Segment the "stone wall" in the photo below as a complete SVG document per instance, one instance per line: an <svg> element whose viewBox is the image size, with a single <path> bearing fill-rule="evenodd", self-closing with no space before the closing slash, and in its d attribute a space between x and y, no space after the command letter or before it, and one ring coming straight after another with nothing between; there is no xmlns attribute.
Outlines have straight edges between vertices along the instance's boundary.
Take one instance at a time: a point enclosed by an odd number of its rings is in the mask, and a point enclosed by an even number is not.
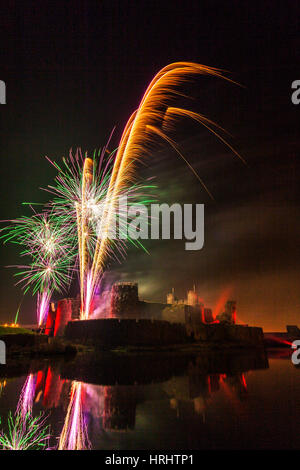
<svg viewBox="0 0 300 470"><path fill-rule="evenodd" d="M219 323L205 324L200 321L197 321L197 317L192 317L192 320L187 319L186 326L187 336L197 341L214 342L231 342L248 346L263 346L264 337L262 328L258 327L252 327L226 323Z"/></svg>
<svg viewBox="0 0 300 470"><path fill-rule="evenodd" d="M260 327L252 327L234 324L225 325L225 327L227 336L230 341L239 342L250 345L264 345L264 340L263 329Z"/></svg>
<svg viewBox="0 0 300 470"><path fill-rule="evenodd" d="M50 306L46 322L45 331L45 335L49 336L53 336L54 332L55 322L57 309L56 311L55 306L53 309L53 305L51 302Z"/></svg>
<svg viewBox="0 0 300 470"><path fill-rule="evenodd" d="M163 315L163 311L165 307L165 304L149 302L141 301L139 301L138 306L138 318L148 319L163 320L164 320Z"/></svg>
<svg viewBox="0 0 300 470"><path fill-rule="evenodd" d="M168 321L172 323L178 323L185 324L185 319L187 314L191 312L193 308L187 305L183 304L171 304L173 305L164 306L164 308L162 311L162 319Z"/></svg>
<svg viewBox="0 0 300 470"><path fill-rule="evenodd" d="M107 348L112 348L120 346L149 346L175 344L187 342L186 330L184 325L174 324L164 321L141 319L142 320L126 319L112 319L103 319L80 321L81 322L73 321L69 322L65 330L65 336L68 340L77 341L84 344L93 344L100 347Z"/></svg>
<svg viewBox="0 0 300 470"><path fill-rule="evenodd" d="M67 298L58 300L56 310L52 310L52 305L49 311L45 329L45 334L49 336L63 336L65 328L69 321L81 318L80 317L80 299L74 298Z"/></svg>
<svg viewBox="0 0 300 470"><path fill-rule="evenodd" d="M72 317L72 304L71 299L63 299L58 302L55 321L54 332L54 336L62 336L64 333L65 328L69 321L71 321Z"/></svg>
<svg viewBox="0 0 300 470"><path fill-rule="evenodd" d="M162 319L167 321L185 324L185 323L190 321L193 317L193 321L197 323L197 324L201 322L208 323L213 323L213 316L211 308L204 308L201 306L192 306L184 304L173 304L165 306L162 311Z"/></svg>
<svg viewBox="0 0 300 470"><path fill-rule="evenodd" d="M65 337L69 340L85 344L93 344L103 348L112 348L120 346L150 346L174 344L180 344L192 341L207 342L212 343L217 342L241 344L245 346L263 346L263 332L261 328L223 323L204 324L200 321L195 322L196 316L193 323L187 321L186 325L177 323L171 323L166 321L142 319L138 320L132 319L103 319L80 321L81 322L73 321L69 322L65 330Z"/></svg>

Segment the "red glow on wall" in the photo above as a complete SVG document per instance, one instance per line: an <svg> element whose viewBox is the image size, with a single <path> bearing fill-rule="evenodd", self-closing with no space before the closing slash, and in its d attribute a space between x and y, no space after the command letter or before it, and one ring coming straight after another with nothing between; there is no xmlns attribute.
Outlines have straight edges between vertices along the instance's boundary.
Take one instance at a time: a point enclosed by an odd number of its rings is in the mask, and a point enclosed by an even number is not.
<svg viewBox="0 0 300 470"><path fill-rule="evenodd" d="M242 373L241 377L241 381L243 386L246 391L247 389L247 385L244 373Z"/></svg>
<svg viewBox="0 0 300 470"><path fill-rule="evenodd" d="M222 313L222 309L224 309L224 306L227 300L230 296L232 291L232 287L230 286L228 287L226 287L222 292L213 310L213 317L215 320L218 314Z"/></svg>
<svg viewBox="0 0 300 470"><path fill-rule="evenodd" d="M64 299L60 301L59 301L57 305L56 317L55 321L54 336L61 335L62 335L63 332L65 327L70 320L71 322L72 316L72 307L71 300L69 299Z"/></svg>
<svg viewBox="0 0 300 470"><path fill-rule="evenodd" d="M49 336L53 334L54 328L55 323L56 311L52 311L52 310L50 307L49 310L47 318L45 330L45 334Z"/></svg>

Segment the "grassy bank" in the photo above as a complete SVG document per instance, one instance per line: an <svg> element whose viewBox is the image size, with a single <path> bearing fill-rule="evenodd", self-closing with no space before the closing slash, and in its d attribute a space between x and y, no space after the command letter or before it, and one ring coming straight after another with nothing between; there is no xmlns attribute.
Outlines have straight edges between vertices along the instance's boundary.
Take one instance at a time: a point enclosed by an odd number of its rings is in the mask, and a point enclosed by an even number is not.
<svg viewBox="0 0 300 470"><path fill-rule="evenodd" d="M4 335L15 335L22 334L22 335L26 334L30 335L34 335L37 334L33 332L33 331L18 327L0 326L0 337Z"/></svg>

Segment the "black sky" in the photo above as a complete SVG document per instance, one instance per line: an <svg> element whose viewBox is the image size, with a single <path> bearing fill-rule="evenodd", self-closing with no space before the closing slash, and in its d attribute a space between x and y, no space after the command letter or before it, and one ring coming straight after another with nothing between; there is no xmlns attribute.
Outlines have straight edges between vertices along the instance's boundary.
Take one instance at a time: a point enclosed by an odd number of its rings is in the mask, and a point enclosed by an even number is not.
<svg viewBox="0 0 300 470"><path fill-rule="evenodd" d="M242 84L242 88L211 78L197 78L185 89L194 99L188 102L189 108L202 113L225 127L235 137L231 141L248 162L247 168L212 136L193 123L178 130L177 141L214 195L215 201L211 201L182 161L168 149L158 149L149 159L141 174L156 176L162 202L192 202L205 204L205 247L199 252L185 253L182 242L148 242L151 256L131 250L122 266L114 265L110 278L138 279L142 297L151 300L161 300L173 285L181 297L194 281L207 303L214 306L221 295L227 293L237 299L240 320L270 329L283 329L287 323L299 323L300 300L299 295L299 123L300 107L291 103L291 82L300 78L299 61L299 1L177 1L55 1L32 2L8 1L1 8L0 27L1 43L0 78L7 84L7 105L0 105L1 219L13 218L24 213L23 201L47 201L47 195L39 190L52 182L55 175L44 155L59 160L70 148L79 146L90 151L104 144L112 128L116 125L114 146L130 114L136 107L149 81L160 68L173 61L188 60L228 70L232 78ZM0 320L12 318L21 297L20 289L13 287L12 270L4 269L5 265L19 263L13 247L1 247L1 266ZM22 310L24 322L34 321L33 300L27 299Z"/></svg>

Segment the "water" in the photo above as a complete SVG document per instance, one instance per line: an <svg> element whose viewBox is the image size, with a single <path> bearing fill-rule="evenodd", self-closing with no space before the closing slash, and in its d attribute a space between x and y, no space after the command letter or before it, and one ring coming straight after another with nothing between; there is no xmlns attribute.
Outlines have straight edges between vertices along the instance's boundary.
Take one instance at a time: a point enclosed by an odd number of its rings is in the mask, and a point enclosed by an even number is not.
<svg viewBox="0 0 300 470"><path fill-rule="evenodd" d="M102 354L95 357L83 356L68 360L34 361L29 364L0 366L0 413L2 420L1 427L5 429L9 409L14 413L19 403L19 410L25 412L32 407L32 415L36 416L42 411L46 412L47 420L51 427L50 447L59 448L128 449L300 449L300 370L291 363L289 351L278 350L274 353L238 352L234 353L170 354L118 355Z"/></svg>

